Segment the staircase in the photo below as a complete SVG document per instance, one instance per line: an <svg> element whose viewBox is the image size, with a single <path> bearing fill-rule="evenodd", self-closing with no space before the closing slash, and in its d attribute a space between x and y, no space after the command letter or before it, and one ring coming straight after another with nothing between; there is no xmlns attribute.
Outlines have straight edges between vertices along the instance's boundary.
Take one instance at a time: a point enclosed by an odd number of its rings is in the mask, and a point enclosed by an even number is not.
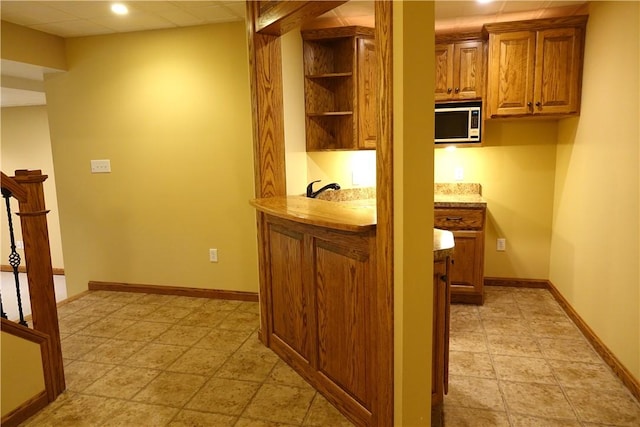
<svg viewBox="0 0 640 427"><path fill-rule="evenodd" d="M21 299L18 292L20 319L16 322L7 319L3 309L1 314L2 346L2 415L1 424L8 427L17 425L54 400L65 390L65 382L51 260L43 187L43 183L48 178L38 170L17 170L13 178L1 173L2 195L7 209L9 237L11 241L11 251L9 262L17 279L21 260L17 252L13 235L13 215L10 208L10 198L16 199L19 207L17 214L22 233L28 285L31 304L31 329L22 314ZM33 369L33 360L41 363L42 370ZM2 235L5 237L6 225L2 223ZM38 385L44 384L43 391Z"/></svg>

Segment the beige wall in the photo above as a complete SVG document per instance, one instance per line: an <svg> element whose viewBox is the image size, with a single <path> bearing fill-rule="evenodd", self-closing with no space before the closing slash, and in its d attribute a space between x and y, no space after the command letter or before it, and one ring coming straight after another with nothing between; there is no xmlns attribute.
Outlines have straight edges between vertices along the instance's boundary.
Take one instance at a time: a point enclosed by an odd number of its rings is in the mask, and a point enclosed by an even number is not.
<svg viewBox="0 0 640 427"><path fill-rule="evenodd" d="M487 222L485 242L485 276L492 277L538 279L547 280L549 272L549 252L550 248L556 149L557 121L526 120L510 121L486 120L482 148L458 148L452 151L442 148L435 149L435 182L456 182L454 173L456 168L462 167L464 174L462 182L481 183L483 195L487 202ZM499 236L507 241L506 252L496 252L496 240Z"/></svg>
<svg viewBox="0 0 640 427"><path fill-rule="evenodd" d="M0 160L2 171L11 176L16 169L39 169L49 177L44 183L45 203L50 212L47 217L51 252L52 264L54 268L64 268L61 242L54 169L53 164L46 106L30 106L28 107L9 107L1 109L1 138L2 142ZM1 256L2 264L7 264L8 255L10 251L8 239L2 239ZM22 240L19 224L19 218L14 216L13 221L17 240ZM19 212L17 201L12 199L12 212ZM6 209L2 208L2 224L6 224ZM23 249L18 251L24 261L24 255ZM7 229L3 228L1 232L3 236Z"/></svg>
<svg viewBox="0 0 640 427"><path fill-rule="evenodd" d="M639 195L640 177L638 171L640 136L638 121L640 114L639 88L640 38L640 2L593 2L590 7L590 16L587 29L583 85L582 110L580 118L560 121L558 141L550 273L550 279L585 321L633 374L640 380L640 281L639 266L640 224Z"/></svg>
<svg viewBox="0 0 640 427"><path fill-rule="evenodd" d="M286 177L287 191L288 195L299 195L304 193L307 181L307 158L305 138L305 120L304 83L302 53L302 41L299 29L295 29L281 36L283 87L283 104L284 116Z"/></svg>
<svg viewBox="0 0 640 427"><path fill-rule="evenodd" d="M45 390L44 377L40 347L38 344L19 338L2 331L1 336L1 401L1 413L2 417Z"/></svg>
<svg viewBox="0 0 640 427"><path fill-rule="evenodd" d="M394 240L394 304L395 426L430 426L431 394L431 381L433 297L432 277L434 265L430 261L433 257L433 201L434 151L428 141L433 135L434 70L432 59L423 53L434 50L434 26L426 24L434 22L434 2L393 2L393 86Z"/></svg>
<svg viewBox="0 0 640 427"><path fill-rule="evenodd" d="M45 81L65 259L68 293L72 296L86 289L89 280L251 291L258 290L255 214L248 202L254 195L252 133L246 33L244 22L71 39L67 39L68 73L50 75ZM112 172L108 174L90 174L90 159L110 159ZM209 248L219 249L219 263L210 263L208 257Z"/></svg>
<svg viewBox="0 0 640 427"><path fill-rule="evenodd" d="M63 38L4 21L2 21L0 26L1 34L1 57L4 59L60 70L67 70L67 65L65 54L65 43Z"/></svg>

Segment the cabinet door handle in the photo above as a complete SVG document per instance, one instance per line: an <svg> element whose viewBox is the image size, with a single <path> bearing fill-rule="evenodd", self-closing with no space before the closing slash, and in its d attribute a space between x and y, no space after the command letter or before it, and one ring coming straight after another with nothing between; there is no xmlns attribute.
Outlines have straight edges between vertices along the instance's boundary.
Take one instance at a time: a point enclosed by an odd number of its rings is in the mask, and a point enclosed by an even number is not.
<svg viewBox="0 0 640 427"><path fill-rule="evenodd" d="M447 275L442 275L440 278L440 280L446 283L447 281Z"/></svg>
<svg viewBox="0 0 640 427"><path fill-rule="evenodd" d="M456 94L457 93L458 93L460 89L457 87L455 89Z"/></svg>
<svg viewBox="0 0 640 427"><path fill-rule="evenodd" d="M464 219L461 217L446 217L446 220L449 221L461 221Z"/></svg>
<svg viewBox="0 0 640 427"><path fill-rule="evenodd" d="M528 107L532 107L532 102L528 102L527 105Z"/></svg>
<svg viewBox="0 0 640 427"><path fill-rule="evenodd" d="M447 91L447 93L451 93L452 92L452 88L448 88Z"/></svg>
<svg viewBox="0 0 640 427"><path fill-rule="evenodd" d="M537 103L535 104L537 107L541 107L541 102L537 101L539 102L535 102Z"/></svg>

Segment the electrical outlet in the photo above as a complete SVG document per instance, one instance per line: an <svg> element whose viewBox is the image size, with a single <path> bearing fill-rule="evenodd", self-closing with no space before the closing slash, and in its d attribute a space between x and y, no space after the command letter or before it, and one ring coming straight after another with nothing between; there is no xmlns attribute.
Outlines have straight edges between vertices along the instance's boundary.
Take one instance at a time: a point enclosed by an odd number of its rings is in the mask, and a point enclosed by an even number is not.
<svg viewBox="0 0 640 427"><path fill-rule="evenodd" d="M16 249L24 249L24 242L20 240L15 241Z"/></svg>
<svg viewBox="0 0 640 427"><path fill-rule="evenodd" d="M499 251L506 251L506 239L504 238L499 238L497 239L496 250Z"/></svg>
<svg viewBox="0 0 640 427"><path fill-rule="evenodd" d="M91 173L109 173L111 172L110 161L109 159L103 159L101 160L91 160Z"/></svg>
<svg viewBox="0 0 640 427"><path fill-rule="evenodd" d="M214 248L210 249L209 250L209 256L210 262L217 263L218 261L218 250Z"/></svg>
<svg viewBox="0 0 640 427"><path fill-rule="evenodd" d="M454 174L455 180L460 181L462 181L464 178L464 169L461 167L459 166L454 169Z"/></svg>

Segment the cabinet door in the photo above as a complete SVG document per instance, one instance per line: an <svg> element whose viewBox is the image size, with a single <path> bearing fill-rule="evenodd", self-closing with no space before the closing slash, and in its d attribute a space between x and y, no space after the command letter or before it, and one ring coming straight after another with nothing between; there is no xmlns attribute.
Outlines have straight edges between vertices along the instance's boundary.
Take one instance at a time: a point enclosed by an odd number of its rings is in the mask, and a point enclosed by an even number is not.
<svg viewBox="0 0 640 427"><path fill-rule="evenodd" d="M450 43L448 44L439 44L435 46L435 100L447 100L451 98L453 87L453 67L454 45Z"/></svg>
<svg viewBox="0 0 640 427"><path fill-rule="evenodd" d="M287 256L269 256L271 307L271 338L281 341L307 361L311 360L312 348L312 341L310 337L313 323L310 305L311 297L309 287L309 281L304 276L309 274L305 269L308 264L307 259L308 255L305 250L305 239L303 234L285 228L279 225L271 224L269 228L269 250L271 254L287 254Z"/></svg>
<svg viewBox="0 0 640 427"><path fill-rule="evenodd" d="M482 41L467 41L469 42L456 43L454 47L453 87L454 97L460 99L470 99L482 97L483 81L483 45Z"/></svg>
<svg viewBox="0 0 640 427"><path fill-rule="evenodd" d="M371 288L366 285L373 283L371 276L369 254L354 247L357 242L351 243L346 241L342 244L316 239L315 247L315 278L318 342L317 367L320 372L345 391L366 408L371 408L373 381L375 381L370 372L373 355L367 352L367 348L372 348L371 335L372 321L374 314L369 305Z"/></svg>
<svg viewBox="0 0 640 427"><path fill-rule="evenodd" d="M355 106L358 123L358 148L365 149L376 149L377 118L376 83L376 67L375 44L373 39L358 38L357 43L357 89L358 97Z"/></svg>
<svg viewBox="0 0 640 427"><path fill-rule="evenodd" d="M535 100L534 114L568 114L578 112L581 79L580 68L582 51L581 42L581 28L561 28L538 31L536 44L535 89L534 102Z"/></svg>
<svg viewBox="0 0 640 427"><path fill-rule="evenodd" d="M488 110L488 117L531 114L533 101L535 46L535 33L528 31L490 34L489 43Z"/></svg>
<svg viewBox="0 0 640 427"><path fill-rule="evenodd" d="M455 243L454 254L452 258L451 279L452 302L467 302L482 303L483 297L483 277L484 247L484 233L477 231L453 231Z"/></svg>

